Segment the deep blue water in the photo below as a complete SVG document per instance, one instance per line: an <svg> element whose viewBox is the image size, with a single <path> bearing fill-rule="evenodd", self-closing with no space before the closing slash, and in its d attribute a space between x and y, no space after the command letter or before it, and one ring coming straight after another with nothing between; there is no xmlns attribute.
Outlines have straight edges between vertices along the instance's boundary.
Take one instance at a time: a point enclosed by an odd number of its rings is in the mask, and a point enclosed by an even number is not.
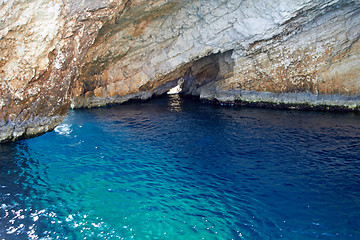
<svg viewBox="0 0 360 240"><path fill-rule="evenodd" d="M106 108L70 111L64 122L54 131L36 138L0 146L0 239L210 239L292 239L360 239L360 114L220 107L213 105L207 105L173 96L144 103L134 103Z"/></svg>

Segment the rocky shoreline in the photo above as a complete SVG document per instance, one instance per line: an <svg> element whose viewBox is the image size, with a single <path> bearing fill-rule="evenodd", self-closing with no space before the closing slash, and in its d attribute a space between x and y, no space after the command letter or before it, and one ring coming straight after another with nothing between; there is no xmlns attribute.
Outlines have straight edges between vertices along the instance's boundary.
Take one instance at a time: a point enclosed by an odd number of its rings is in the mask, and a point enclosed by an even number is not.
<svg viewBox="0 0 360 240"><path fill-rule="evenodd" d="M203 1L197 0L158 0L154 1L134 0L95 0L87 1L69 0L58 2L47 0L36 0L25 2L13 0L0 3L0 142L35 136L51 130L65 117L70 108L95 107L121 103L134 99L145 100L165 93L182 81L182 94L194 96L202 100L229 104L279 108L348 111L358 112L360 107L360 4L357 0L342 1L288 0L260 1L216 0Z"/></svg>

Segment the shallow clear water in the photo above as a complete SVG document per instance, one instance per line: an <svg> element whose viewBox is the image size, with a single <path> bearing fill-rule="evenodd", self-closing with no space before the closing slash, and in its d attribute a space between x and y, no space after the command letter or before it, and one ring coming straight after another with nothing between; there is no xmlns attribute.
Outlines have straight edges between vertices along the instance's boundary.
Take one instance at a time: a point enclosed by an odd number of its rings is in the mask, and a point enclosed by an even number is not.
<svg viewBox="0 0 360 240"><path fill-rule="evenodd" d="M352 114L221 107L199 103L173 96L168 98L156 99L146 103L133 103L108 108L70 111L64 122L54 131L33 139L0 146L0 239L225 239L360 239L360 115Z"/></svg>

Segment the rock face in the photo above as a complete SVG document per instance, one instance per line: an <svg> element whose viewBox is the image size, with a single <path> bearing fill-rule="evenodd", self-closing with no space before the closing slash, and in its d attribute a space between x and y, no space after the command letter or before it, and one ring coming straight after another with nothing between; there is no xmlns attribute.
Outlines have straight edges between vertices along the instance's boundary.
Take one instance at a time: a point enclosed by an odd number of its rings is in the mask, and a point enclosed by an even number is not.
<svg viewBox="0 0 360 240"><path fill-rule="evenodd" d="M145 99L164 93L181 82L183 94L193 95L205 100L235 103L250 103L329 108L333 107L357 111L360 107L360 2L356 0L238 0L155 0L121 0L62 1L36 0L28 1L0 1L0 73L1 79L0 94L0 142L39 134L52 129L65 117L69 107L92 107L124 102L130 99Z"/></svg>
<svg viewBox="0 0 360 240"><path fill-rule="evenodd" d="M29 1L15 0L0 1L0 76L1 80L0 91L0 142L40 134L52 129L61 122L69 110L71 97L69 90L73 80L77 74L77 68L82 62L87 50L93 43L103 25L124 8L124 3L110 3L110 1L68 1L34 0Z"/></svg>
<svg viewBox="0 0 360 240"><path fill-rule="evenodd" d="M296 104L308 104L316 106L338 106L354 108L359 105L360 81L360 57L359 53L360 5L358 1L311 1L307 0L295 1L288 0L232 1L208 0L210 1L159 1L155 3L133 2L128 9L105 27L87 53L74 93L73 107L88 107L122 102L132 98L147 98L154 94L161 94L166 90L162 85L174 79L183 78L187 87L183 92L205 99L229 102L239 101Z"/></svg>

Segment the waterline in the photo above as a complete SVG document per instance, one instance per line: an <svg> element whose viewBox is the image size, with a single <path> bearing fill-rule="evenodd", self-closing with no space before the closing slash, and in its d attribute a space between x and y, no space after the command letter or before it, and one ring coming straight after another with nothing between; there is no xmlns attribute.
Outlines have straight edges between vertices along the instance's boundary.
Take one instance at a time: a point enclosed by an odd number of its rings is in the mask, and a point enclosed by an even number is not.
<svg viewBox="0 0 360 240"><path fill-rule="evenodd" d="M86 238L109 239L315 239L360 239L360 217L360 120L358 115L348 114L287 111L241 108L223 108L194 102L170 96L145 103L127 104L109 108L71 111L61 126L54 131L37 138L0 146L0 237L7 239L82 239Z"/></svg>

